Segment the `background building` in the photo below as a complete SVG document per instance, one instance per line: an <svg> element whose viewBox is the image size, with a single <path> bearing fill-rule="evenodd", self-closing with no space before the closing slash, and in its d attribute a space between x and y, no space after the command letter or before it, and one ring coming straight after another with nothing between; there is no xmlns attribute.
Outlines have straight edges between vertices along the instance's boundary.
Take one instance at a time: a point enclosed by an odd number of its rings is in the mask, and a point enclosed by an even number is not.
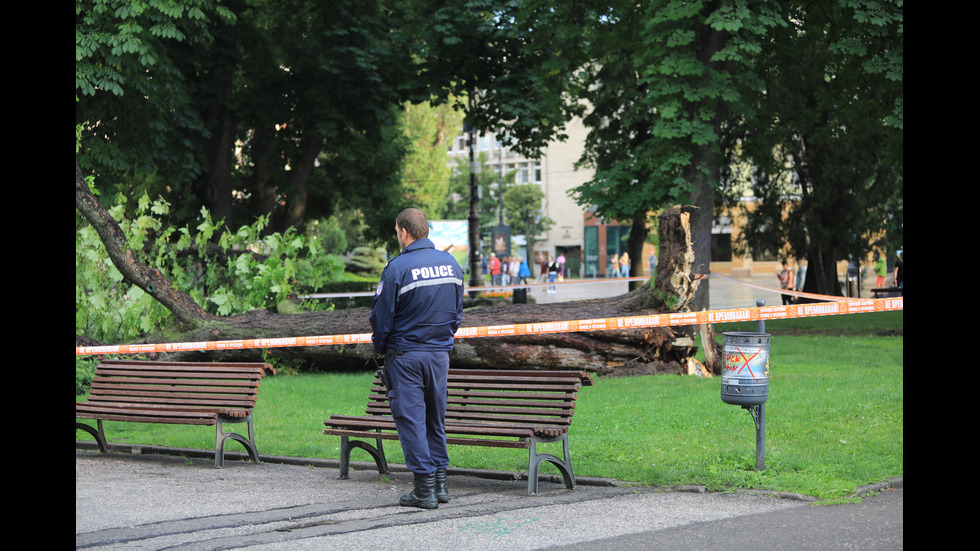
<svg viewBox="0 0 980 551"><path fill-rule="evenodd" d="M550 230L535 237L533 252L517 251L512 243L513 254L518 254L530 260L533 275L538 276L538 255L557 257L564 254L566 261L566 274L572 277L609 277L611 269L610 258L626 251L631 221L616 221L599 218L589 208L578 205L568 192L592 179L592 169L576 169L575 164L582 155L587 131L578 119L568 124L566 141L549 143L539 159L529 159L507 148L491 134L479 135L476 140L475 157L485 156L485 169L500 177L514 171L516 184L533 184L541 186L544 196L541 213L556 222ZM773 276L774 281L782 260L779 251L757 251L745 256L734 255L732 243L739 238L739 231L745 222L737 212L716 215L711 235L711 271L738 278ZM449 147L450 163L462 167L470 160L466 134L460 134ZM641 258L630 259L633 264L640 263L642 275L649 275L648 258L655 250L653 245L646 243ZM844 261L838 264L838 272L842 282L847 276L848 263ZM487 220L497 220L497 212L480 214ZM788 259L792 267L796 268L796 259ZM484 252L489 251L489 243L483 243ZM524 243L521 235L513 243ZM751 204L753 198L747 197L742 200Z"/></svg>
<svg viewBox="0 0 980 551"><path fill-rule="evenodd" d="M475 145L475 158L485 154L486 169L500 176L515 171L515 183L540 185L543 192L542 214L556 222L550 230L535 237L534 250L526 255L534 264L533 274L538 276L535 258L541 255L556 257L563 254L566 259L566 273L573 277L593 277L607 275L605 263L610 239L614 249L624 247L629 225L598 220L588 211L576 203L569 193L574 188L590 180L594 173L590 170L576 169L574 165L582 154L586 131L580 120L569 123L567 130L568 139L562 142L553 142L544 149L539 159L529 159L505 147L491 133L477 137ZM460 134L449 149L450 161L460 167L470 161L466 135ZM491 213L481 213L485 217Z"/></svg>

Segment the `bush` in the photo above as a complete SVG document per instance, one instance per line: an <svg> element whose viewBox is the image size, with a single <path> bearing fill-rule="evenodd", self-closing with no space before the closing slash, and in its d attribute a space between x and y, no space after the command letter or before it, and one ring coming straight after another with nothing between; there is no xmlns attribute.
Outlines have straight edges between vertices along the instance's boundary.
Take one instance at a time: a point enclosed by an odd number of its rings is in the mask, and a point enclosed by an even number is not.
<svg viewBox="0 0 980 551"><path fill-rule="evenodd" d="M83 395L88 392L92 382L95 368L99 361L96 357L76 357L76 396Z"/></svg>
<svg viewBox="0 0 980 551"><path fill-rule="evenodd" d="M374 248L361 246L354 249L348 262L348 269L352 272L379 279L387 262L386 257L386 252L381 248Z"/></svg>

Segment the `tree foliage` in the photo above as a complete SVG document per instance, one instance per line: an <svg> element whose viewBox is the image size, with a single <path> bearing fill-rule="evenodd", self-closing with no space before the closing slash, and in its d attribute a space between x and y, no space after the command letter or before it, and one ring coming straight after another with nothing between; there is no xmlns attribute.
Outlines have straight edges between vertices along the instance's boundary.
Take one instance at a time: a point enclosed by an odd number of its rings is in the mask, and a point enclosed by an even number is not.
<svg viewBox="0 0 980 551"><path fill-rule="evenodd" d="M574 191L577 200L608 219L634 220L634 233L645 232L647 216L664 206L681 202L694 204L695 271L707 274L711 228L717 193L734 180L728 167L746 165L761 205L751 213L747 245L775 244L822 266L814 282L832 278L835 261L864 253L868 242L885 232L893 239L901 239L903 102L902 97L902 0L823 0L802 5L784 0L713 0L644 2L600 1L559 2L539 0L509 4L505 26L494 27L495 55L508 60L506 76L481 95L472 120L501 128L528 149L561 136L564 118L581 114L589 131L580 166L593 168L596 176ZM631 235L631 247L643 242L643 235ZM836 293L829 283L818 291Z"/></svg>
<svg viewBox="0 0 980 551"><path fill-rule="evenodd" d="M323 253L315 238L299 235L295 230L264 235L265 218L231 233L213 220L207 211L201 212L201 221L195 226L172 226L167 223L171 205L142 195L134 208L126 209L126 195L118 194L110 213L122 229L129 248L144 265L166 274L167 279L214 315L227 316L259 309L289 313L297 308L296 296L317 290L326 282L338 279L345 269L340 255ZM173 324L172 314L154 296L128 281L113 264L92 225L83 222L76 213L76 334L100 342L132 342L150 335L165 333ZM313 311L320 306L316 303L307 303L302 307ZM136 216L126 216L127 209L133 211Z"/></svg>
<svg viewBox="0 0 980 551"><path fill-rule="evenodd" d="M503 201L507 223L511 226L513 234L522 234L526 236L527 242L527 250L533 253L535 237L540 234L546 232L554 226L555 221L543 214L541 205L545 195L538 184L521 184L509 186L504 190Z"/></svg>
<svg viewBox="0 0 980 551"><path fill-rule="evenodd" d="M421 81L414 79L412 53L403 47L404 15L379 0L314 3L302 1L234 0L221 4L200 1L142 2L131 0L84 0L76 3L76 123L85 123L85 142L78 162L110 192L166 197L177 208L172 215L185 221L195 218L201 205L233 228L268 215L267 231L301 227L309 217L325 217L344 209L360 212L370 226L390 218L405 202L399 188L403 144L394 130L401 102L420 96Z"/></svg>
<svg viewBox="0 0 980 551"><path fill-rule="evenodd" d="M787 5L784 25L773 32L759 55L760 76L764 81L764 97L760 97L757 116L734 129L740 147L732 151L751 164L751 173L741 175L748 181L757 200L747 212L748 224L742 248L752 243L811 261L808 280L815 292L837 294L836 261L865 259L872 248L884 253L902 243L903 147L903 17L901 1L844 0L820 2L803 6Z"/></svg>
<svg viewBox="0 0 980 551"><path fill-rule="evenodd" d="M478 211L481 215L481 227L487 229L498 224L499 218L500 191L501 181L500 174L492 170L487 162L487 155L484 151L475 156L475 162L480 171L476 175ZM469 162L463 162L458 158L450 180L449 194L446 200L444 215L446 219L455 220L463 220L467 219L470 209L469 201L470 191L471 167ZM505 186L513 183L514 173L507 175L503 175L503 182Z"/></svg>
<svg viewBox="0 0 980 551"><path fill-rule="evenodd" d="M447 144L453 140L462 127L463 114L451 108L448 104L434 105L427 102L419 104L405 104L400 117L400 124L407 141L407 149L402 172L402 180L406 193L408 202L427 213L430 219L443 219L446 207L446 198L449 193L452 171L447 152Z"/></svg>

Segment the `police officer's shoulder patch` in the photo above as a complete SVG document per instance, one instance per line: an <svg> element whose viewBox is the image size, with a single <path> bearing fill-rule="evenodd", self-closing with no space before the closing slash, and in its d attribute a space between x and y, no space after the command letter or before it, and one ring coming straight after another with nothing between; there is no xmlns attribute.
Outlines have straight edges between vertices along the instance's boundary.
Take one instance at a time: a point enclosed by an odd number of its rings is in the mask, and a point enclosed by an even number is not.
<svg viewBox="0 0 980 551"><path fill-rule="evenodd" d="M378 296L381 294L383 287L383 281L380 281L378 285L376 291L376 296Z"/></svg>

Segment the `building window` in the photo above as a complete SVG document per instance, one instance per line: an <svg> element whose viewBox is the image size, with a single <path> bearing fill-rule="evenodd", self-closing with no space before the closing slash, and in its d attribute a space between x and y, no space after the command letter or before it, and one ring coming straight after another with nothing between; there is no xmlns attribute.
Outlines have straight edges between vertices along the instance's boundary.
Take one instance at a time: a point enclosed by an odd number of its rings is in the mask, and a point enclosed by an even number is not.
<svg viewBox="0 0 980 551"><path fill-rule="evenodd" d="M711 246L710 257L711 261L715 261L728 262L732 261L731 233L723 233L721 234L712 234L711 239Z"/></svg>
<svg viewBox="0 0 980 551"><path fill-rule="evenodd" d="M523 162L518 165L518 171L515 179L517 184L527 184L529 180L528 163Z"/></svg>
<svg viewBox="0 0 980 551"><path fill-rule="evenodd" d="M599 232L598 227L592 226L585 226L584 231L585 255L585 268L584 273L585 277L590 277L594 278L600 276L599 261Z"/></svg>

